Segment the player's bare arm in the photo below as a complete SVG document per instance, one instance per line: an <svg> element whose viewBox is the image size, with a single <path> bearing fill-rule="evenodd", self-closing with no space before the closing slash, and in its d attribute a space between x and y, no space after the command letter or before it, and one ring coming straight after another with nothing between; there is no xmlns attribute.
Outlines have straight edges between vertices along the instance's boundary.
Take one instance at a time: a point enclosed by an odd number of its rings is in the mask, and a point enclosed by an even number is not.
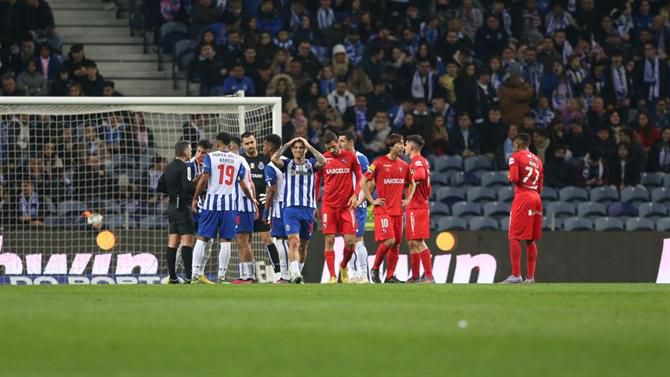
<svg viewBox="0 0 670 377"><path fill-rule="evenodd" d="M408 183L408 189L406 198L402 200L401 204L403 208L408 206L416 190L417 185L416 181L412 180Z"/></svg>
<svg viewBox="0 0 670 377"><path fill-rule="evenodd" d="M376 206L385 207L385 198L380 198L374 199L372 196L372 192L375 187L375 181L369 181L364 175L361 181L361 185L364 189L365 199L370 203Z"/></svg>
<svg viewBox="0 0 670 377"><path fill-rule="evenodd" d="M324 166L327 162L325 158L321 152L320 152L310 144L307 140L302 137L300 137L297 139L303 142L303 143L306 147L315 157L317 161L316 164L316 169L319 169Z"/></svg>
<svg viewBox="0 0 670 377"><path fill-rule="evenodd" d="M202 173L199 177L196 187L192 202L192 204L191 208L193 213L197 213L198 207L198 199L204 190L206 184L209 180L210 173Z"/></svg>
<svg viewBox="0 0 670 377"><path fill-rule="evenodd" d="M253 194L253 188L248 185L244 180L240 180L239 185L240 183L240 187L244 193L254 204L257 213L258 207L258 202Z"/></svg>
<svg viewBox="0 0 670 377"><path fill-rule="evenodd" d="M265 211L265 212L269 214L272 210L272 208L274 201L274 197L276 193L276 189L275 185L268 185L270 186L266 186L266 200L264 205ZM265 223L270 224L271 222L271 216L267 215L269 216L264 216L263 221L265 221Z"/></svg>
<svg viewBox="0 0 670 377"><path fill-rule="evenodd" d="M284 162L281 158L286 151L286 150L290 148L293 143L298 140L298 138L294 138L285 144L272 155L271 161L278 167L276 168L283 169L284 167Z"/></svg>

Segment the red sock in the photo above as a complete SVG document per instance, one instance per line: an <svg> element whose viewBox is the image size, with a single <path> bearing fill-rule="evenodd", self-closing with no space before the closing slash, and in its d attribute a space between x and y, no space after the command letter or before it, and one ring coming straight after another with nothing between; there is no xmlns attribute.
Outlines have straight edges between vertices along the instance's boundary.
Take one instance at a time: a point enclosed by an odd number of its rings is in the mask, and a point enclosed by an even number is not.
<svg viewBox="0 0 670 377"><path fill-rule="evenodd" d="M375 254L375 260L372 269L377 270L379 270L381 264L390 248L384 243L381 243L378 247L378 248Z"/></svg>
<svg viewBox="0 0 670 377"><path fill-rule="evenodd" d="M347 265L351 259L354 252L354 248L350 247L345 247L343 250L343 259L341 262L340 267L343 268L347 268Z"/></svg>
<svg viewBox="0 0 670 377"><path fill-rule="evenodd" d="M425 276L428 278L433 278L432 267L432 257L431 253L429 249L425 249L419 254L424 268Z"/></svg>
<svg viewBox="0 0 670 377"><path fill-rule="evenodd" d="M335 271L335 255L334 251L325 251L325 256L327 267L329 271L330 277L334 277L336 276Z"/></svg>
<svg viewBox="0 0 670 377"><path fill-rule="evenodd" d="M520 244L518 240L510 240L509 242L510 262L511 260L512 275L517 276L521 276L521 248Z"/></svg>
<svg viewBox="0 0 670 377"><path fill-rule="evenodd" d="M534 241L527 244L527 279L534 279L534 273L535 275L537 257L538 251L536 243Z"/></svg>
<svg viewBox="0 0 670 377"><path fill-rule="evenodd" d="M419 278L420 272L421 254L419 253L411 253L410 256L411 269L412 273L412 278L417 279Z"/></svg>
<svg viewBox="0 0 670 377"><path fill-rule="evenodd" d="M387 260L387 270L386 277L387 279L394 276L394 274L399 258L399 245L395 245L390 249Z"/></svg>

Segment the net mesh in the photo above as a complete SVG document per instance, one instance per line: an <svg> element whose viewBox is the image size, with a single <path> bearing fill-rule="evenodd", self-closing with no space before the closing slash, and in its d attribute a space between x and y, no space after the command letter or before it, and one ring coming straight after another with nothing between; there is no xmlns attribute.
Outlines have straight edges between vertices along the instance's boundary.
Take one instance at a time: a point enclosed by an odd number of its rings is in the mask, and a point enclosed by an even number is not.
<svg viewBox="0 0 670 377"><path fill-rule="evenodd" d="M0 214L4 231L4 244L0 260L0 274L112 274L128 270L132 273L156 272L158 276L167 274L164 250L167 240L166 198L155 191L159 177L168 163L174 158L174 143L181 138L190 141L195 152L196 142L202 138L213 140L217 133L225 131L237 136L246 131L253 131L260 143L265 135L280 133L281 125L273 125L273 104L228 105L224 104L187 105L181 106L153 104L124 105L32 104L0 104ZM270 266L260 236L254 235L252 245L257 262ZM216 276L218 246L215 246L205 272ZM228 274L229 278L237 277L237 249L235 244ZM121 266L122 255L133 259ZM107 229L114 235L110 242L109 233L100 234ZM109 250L105 250L111 242L114 246ZM152 255L155 259L138 257Z"/></svg>

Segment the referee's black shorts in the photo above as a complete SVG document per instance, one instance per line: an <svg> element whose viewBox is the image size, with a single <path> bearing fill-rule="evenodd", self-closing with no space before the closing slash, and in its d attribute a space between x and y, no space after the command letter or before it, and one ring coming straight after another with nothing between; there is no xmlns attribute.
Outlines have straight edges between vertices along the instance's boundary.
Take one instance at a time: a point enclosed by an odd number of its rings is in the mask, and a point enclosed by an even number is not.
<svg viewBox="0 0 670 377"><path fill-rule="evenodd" d="M254 221L254 232L269 232L270 230L270 225L266 223L266 222L260 219Z"/></svg>
<svg viewBox="0 0 670 377"><path fill-rule="evenodd" d="M188 208L183 209L169 208L167 212L168 216L169 228L169 234L178 234L180 235L195 234L195 228L192 214L190 209Z"/></svg>

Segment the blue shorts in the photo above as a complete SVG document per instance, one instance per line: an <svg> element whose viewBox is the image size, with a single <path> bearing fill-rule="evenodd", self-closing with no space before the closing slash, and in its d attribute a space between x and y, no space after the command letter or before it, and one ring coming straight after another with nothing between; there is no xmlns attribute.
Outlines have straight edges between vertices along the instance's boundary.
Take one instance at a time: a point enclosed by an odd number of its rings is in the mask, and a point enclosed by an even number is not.
<svg viewBox="0 0 670 377"><path fill-rule="evenodd" d="M253 233L254 227L254 212L237 212L237 233Z"/></svg>
<svg viewBox="0 0 670 377"><path fill-rule="evenodd" d="M221 239L231 240L235 238L236 234L236 211L219 211L201 210L199 217L199 225L197 231L198 235L211 239L216 238L218 233Z"/></svg>
<svg viewBox="0 0 670 377"><path fill-rule="evenodd" d="M301 239L305 240L309 240L313 231L314 225L314 209L309 207L286 207L283 211L283 218L284 226L287 235L299 234Z"/></svg>
<svg viewBox="0 0 670 377"><path fill-rule="evenodd" d="M356 232L356 237L363 237L365 232L365 228L367 219L367 208L356 208L355 212L356 218L357 229Z"/></svg>
<svg viewBox="0 0 670 377"><path fill-rule="evenodd" d="M273 237L282 238L286 238L287 236L285 227L282 218L277 218L273 217L271 221L271 236Z"/></svg>

